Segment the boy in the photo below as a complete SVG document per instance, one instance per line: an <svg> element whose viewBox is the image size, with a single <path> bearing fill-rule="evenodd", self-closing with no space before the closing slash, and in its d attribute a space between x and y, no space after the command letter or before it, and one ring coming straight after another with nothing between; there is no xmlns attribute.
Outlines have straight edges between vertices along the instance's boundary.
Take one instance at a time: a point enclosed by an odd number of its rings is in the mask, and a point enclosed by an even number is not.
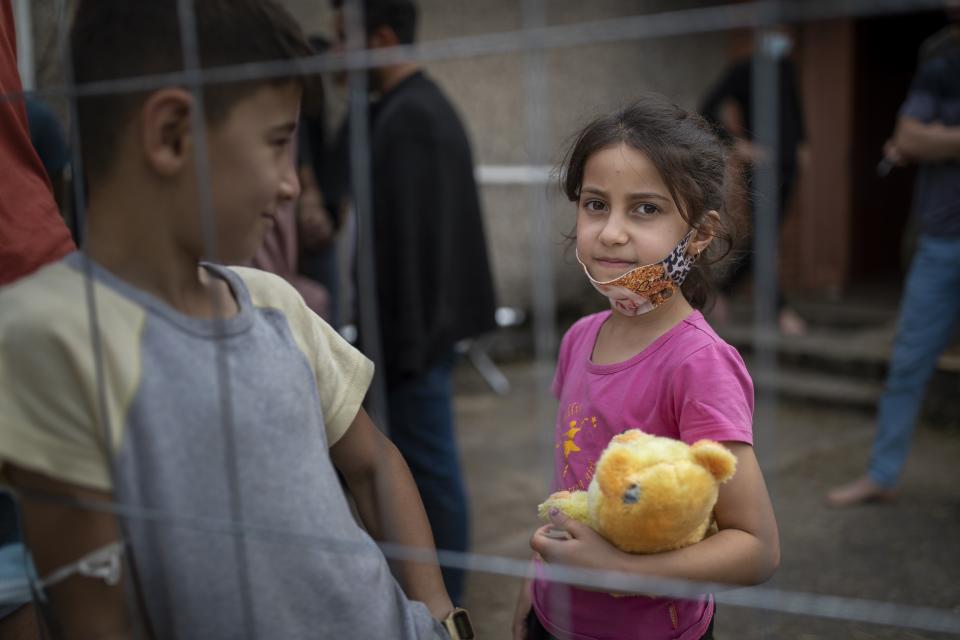
<svg viewBox="0 0 960 640"><path fill-rule="evenodd" d="M89 187L89 224L84 255L75 253L0 292L0 458L5 479L21 491L25 533L41 577L117 541L125 542L124 567L119 585L74 574L48 589L50 617L70 637L128 637L141 624L154 637L222 637L439 638L452 609L435 564L396 562L401 591L374 541L355 524L334 469L346 480L364 525L373 537L433 551L429 527L406 464L360 408L373 366L305 307L301 298L282 279L254 270L201 264L201 258L228 264L244 262L256 251L276 212L299 195L292 149L304 79L292 76L205 86L206 157L195 152L202 132L193 129L194 96L173 82L141 93L82 98L78 106L82 151ZM176 1L82 0L71 31L75 79L79 84L183 69ZM310 52L295 22L272 0L204 0L194 4L199 58L203 68L270 60L294 61ZM206 246L196 162L207 162L216 252ZM85 295L85 271L92 276L92 296Z"/></svg>

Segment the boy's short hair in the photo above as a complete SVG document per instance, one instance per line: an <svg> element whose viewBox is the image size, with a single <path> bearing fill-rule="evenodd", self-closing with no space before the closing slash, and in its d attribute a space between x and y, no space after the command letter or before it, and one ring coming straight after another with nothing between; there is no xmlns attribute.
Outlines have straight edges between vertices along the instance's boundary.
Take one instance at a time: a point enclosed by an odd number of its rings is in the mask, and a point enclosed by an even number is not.
<svg viewBox="0 0 960 640"><path fill-rule="evenodd" d="M360 0L363 8L366 31L368 35L374 32L378 27L385 26L390 27L396 35L400 44L411 44L415 41L418 13L414 0ZM335 9L340 9L344 4L345 0L331 0Z"/></svg>
<svg viewBox="0 0 960 640"><path fill-rule="evenodd" d="M71 49L74 81L77 85L148 75L184 71L184 62L177 0L79 0L71 30ZM199 65L202 69L249 63L284 60L291 61L311 55L312 50L295 19L274 0L193 0ZM80 97L77 106L81 151L87 177L92 180L102 178L111 169L121 134L137 110L156 88L143 91ZM224 83L204 84L203 91L206 123L215 125L223 120L237 101L266 85L308 84L306 76L294 66L289 75Z"/></svg>

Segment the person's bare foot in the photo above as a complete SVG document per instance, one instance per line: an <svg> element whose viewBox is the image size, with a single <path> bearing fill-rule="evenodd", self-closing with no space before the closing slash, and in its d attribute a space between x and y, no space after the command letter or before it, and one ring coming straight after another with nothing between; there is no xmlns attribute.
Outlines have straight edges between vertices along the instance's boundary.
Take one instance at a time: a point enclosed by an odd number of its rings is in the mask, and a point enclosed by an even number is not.
<svg viewBox="0 0 960 640"><path fill-rule="evenodd" d="M892 502L896 497L896 492L892 489L880 486L867 476L863 476L851 482L831 489L825 496L825 501L830 507L842 508L870 502Z"/></svg>
<svg viewBox="0 0 960 640"><path fill-rule="evenodd" d="M808 331L808 326L805 320L793 309L789 307L785 307L780 311L778 321L781 334L788 336L798 336L805 335Z"/></svg>

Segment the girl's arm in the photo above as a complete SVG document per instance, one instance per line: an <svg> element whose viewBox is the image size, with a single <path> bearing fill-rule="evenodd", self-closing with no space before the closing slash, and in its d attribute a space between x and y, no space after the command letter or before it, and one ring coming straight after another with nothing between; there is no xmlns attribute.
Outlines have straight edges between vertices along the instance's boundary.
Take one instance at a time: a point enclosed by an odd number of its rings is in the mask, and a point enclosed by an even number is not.
<svg viewBox="0 0 960 640"><path fill-rule="evenodd" d="M531 545L547 562L585 568L634 573L645 576L719 583L746 586L760 583L770 578L779 565L780 553L778 528L762 474L752 446L738 442L725 442L725 446L738 457L737 471L731 480L721 486L715 511L719 532L701 542L678 550L648 555L630 554L619 550L590 528L559 514L551 526L561 526L571 534L571 540L555 540L544 535L545 527L538 530L531 540Z"/></svg>

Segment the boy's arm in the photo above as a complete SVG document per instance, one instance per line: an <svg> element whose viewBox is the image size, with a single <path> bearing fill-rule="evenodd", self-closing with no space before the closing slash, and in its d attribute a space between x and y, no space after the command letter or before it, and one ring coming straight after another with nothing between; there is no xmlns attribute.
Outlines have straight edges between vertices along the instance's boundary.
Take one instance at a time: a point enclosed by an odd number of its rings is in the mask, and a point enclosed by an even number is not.
<svg viewBox="0 0 960 640"><path fill-rule="evenodd" d="M377 540L424 549L430 556L431 562L393 561L400 582L409 598L425 603L435 619L442 620L454 608L445 589L434 551L434 543L429 523L414 481L405 462L396 447L375 427L367 413L361 408L348 430L330 449L331 459L345 479L364 525L372 536Z"/></svg>
<svg viewBox="0 0 960 640"><path fill-rule="evenodd" d="M561 540L547 538L544 526L534 534L530 545L548 562L595 569L635 573L643 576L669 578L747 586L761 583L769 579L780 564L779 534L773 510L758 462L751 445L728 441L725 445L737 456L737 471L731 480L721 486L715 512L719 532L696 544L673 551L646 555L628 554L616 548L587 526L559 514L551 526L561 526L571 533L573 539Z"/></svg>
<svg viewBox="0 0 960 640"><path fill-rule="evenodd" d="M926 163L932 163L943 162L960 159L960 126L947 126L939 122L926 123L918 119L907 116L902 116L898 120L893 138L893 142L898 151L907 159L915 162Z"/></svg>
<svg viewBox="0 0 960 640"><path fill-rule="evenodd" d="M31 498L25 494L20 501L24 536L40 579L60 568L74 563L82 557L120 539L117 522L113 515ZM73 575L46 589L52 610L65 638L109 640L130 637L133 631L128 613L123 573L120 582L112 587L100 579ZM21 493L85 501L112 501L110 493L85 488L53 479L47 476L4 463L3 470L4 480Z"/></svg>

